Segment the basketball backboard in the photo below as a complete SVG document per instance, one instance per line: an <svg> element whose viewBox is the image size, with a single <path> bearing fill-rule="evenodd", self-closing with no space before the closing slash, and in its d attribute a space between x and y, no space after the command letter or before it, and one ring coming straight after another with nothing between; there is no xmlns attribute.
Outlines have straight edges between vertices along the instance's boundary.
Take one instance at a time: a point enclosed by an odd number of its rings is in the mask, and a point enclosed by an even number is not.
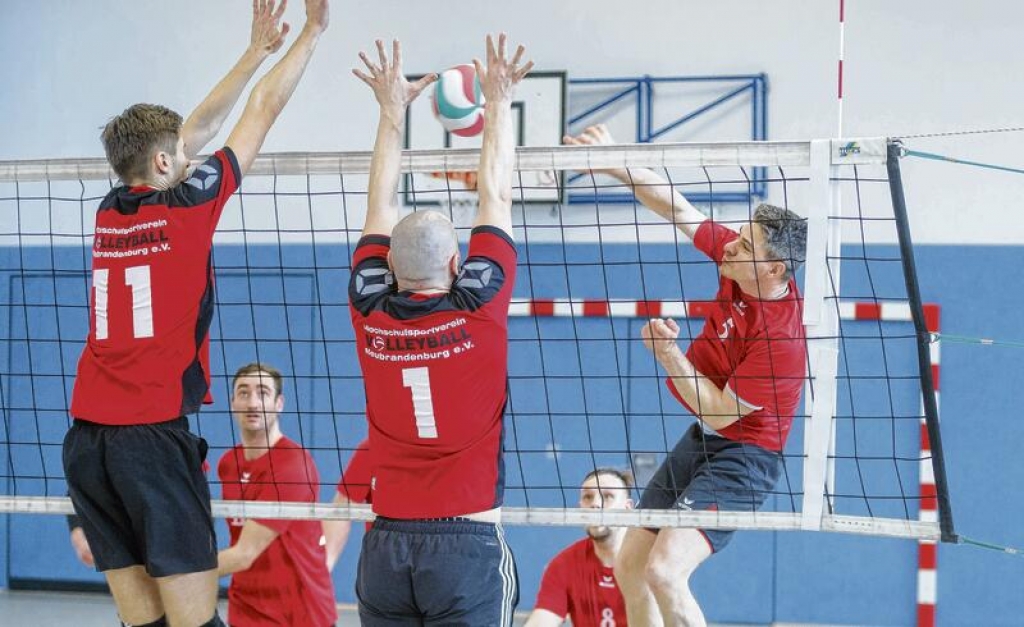
<svg viewBox="0 0 1024 627"><path fill-rule="evenodd" d="M567 79L564 71L531 72L517 87L513 104L513 130L517 146L559 146L565 132ZM476 181L475 173L446 172L407 174L403 181L404 202L408 205L450 204L475 195ZM433 86L408 107L405 142L406 149L480 148L482 135L467 138L454 135L446 131L434 116L430 101ZM547 172L525 172L516 174L514 202L549 204L561 203L564 187L561 173ZM413 82L423 75L415 75L406 77Z"/></svg>

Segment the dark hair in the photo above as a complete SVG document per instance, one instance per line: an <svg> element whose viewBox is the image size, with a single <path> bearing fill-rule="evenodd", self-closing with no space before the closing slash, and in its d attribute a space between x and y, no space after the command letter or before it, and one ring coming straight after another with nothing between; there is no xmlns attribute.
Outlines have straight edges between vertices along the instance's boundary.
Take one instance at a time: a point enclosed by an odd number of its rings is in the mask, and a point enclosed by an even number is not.
<svg viewBox="0 0 1024 627"><path fill-rule="evenodd" d="M108 161L121 180L126 183L134 179L147 178L150 159L156 151L175 152L182 124L182 117L174 111L160 105L146 104L135 104L108 122L103 129L101 137Z"/></svg>
<svg viewBox="0 0 1024 627"><path fill-rule="evenodd" d="M232 393L234 393L234 389L239 379L246 376L259 375L263 373L270 376L274 383L274 388L276 392L275 397L281 395L283 386L283 377L280 371L272 366L259 362L253 362L239 368L234 375L232 382Z"/></svg>
<svg viewBox="0 0 1024 627"><path fill-rule="evenodd" d="M764 248L770 259L782 262L786 268L786 274L783 278L788 281L804 262L806 257L807 221L795 213L787 209L768 204L761 204L756 209L753 216L753 221L760 225L763 232Z"/></svg>
<svg viewBox="0 0 1024 627"><path fill-rule="evenodd" d="M601 475L609 475L618 478L624 485L628 489L633 487L634 483L633 473L627 470L622 470L612 467L599 467L586 474L582 481L585 482L591 478Z"/></svg>

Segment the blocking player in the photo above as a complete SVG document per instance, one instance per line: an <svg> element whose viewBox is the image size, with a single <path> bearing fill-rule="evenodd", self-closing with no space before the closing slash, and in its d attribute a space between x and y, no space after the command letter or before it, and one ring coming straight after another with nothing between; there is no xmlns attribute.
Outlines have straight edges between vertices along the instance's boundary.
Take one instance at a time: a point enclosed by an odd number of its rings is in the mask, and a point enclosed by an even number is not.
<svg viewBox="0 0 1024 627"><path fill-rule="evenodd" d="M580 540L559 553L545 568L535 607L524 627L558 627L568 617L574 627L625 627L627 623L625 604L614 578L613 566L625 534L626 529L599 525L586 528L587 538ZM634 500L629 496L633 485L632 474L612 468L599 468L587 474L580 490L579 506L583 508L614 509L632 509Z"/></svg>
<svg viewBox="0 0 1024 627"><path fill-rule="evenodd" d="M525 49L520 45L511 61L506 57L506 37L502 33L496 43L487 37L487 65L474 61L486 102L479 176L480 201L465 263L461 263L454 227L447 217L432 211L417 211L400 220L397 191L406 107L437 75L429 75L410 85L402 75L400 46L396 40L390 61L380 40L376 62L361 54L368 72L354 71L373 91L380 106L380 119L371 167L367 219L354 256L349 293L359 359L365 382L370 445L374 464L373 511L379 516L363 541L356 588L362 625L509 625L518 595L515 566L500 525L503 483L502 438L507 379L507 319L516 267L516 251L512 238L511 202L514 149L511 114L512 91L533 65L521 63Z"/></svg>
<svg viewBox="0 0 1024 627"><path fill-rule="evenodd" d="M368 504L372 502L372 465L368 441L364 440L358 444L338 484L332 503L342 505L350 503L361 504ZM346 544L351 530L351 520L324 520L323 525L328 570L333 570Z"/></svg>
<svg viewBox="0 0 1024 627"><path fill-rule="evenodd" d="M737 231L709 220L653 171L632 169L606 172L631 187L641 202L669 221L717 264L720 278L715 306L698 337L692 341L685 355L678 345L679 326L671 319L653 319L641 329L644 343L668 374L666 383L672 393L697 419L655 474L642 495L639 508L756 511L773 489L783 466L782 453L805 380L806 345L802 323L802 299L793 276L805 259L807 222L789 210L762 203ZM727 544L734 532L708 529L631 529L627 534L614 571L626 600L630 624L648 625L705 625L703 613L689 588L689 577L702 562ZM566 143L581 145L613 143L604 125L587 128L578 138L566 137Z"/></svg>
<svg viewBox="0 0 1024 627"><path fill-rule="evenodd" d="M79 363L70 411L75 420L64 441L63 460L71 498L100 571L105 573L122 621L135 626L168 624L184 627L222 624L216 614L217 556L207 481L201 469L207 444L189 431L187 415L198 410L209 390L208 331L213 312L212 239L223 208L256 157L266 135L293 92L328 22L328 0L306 0L306 24L285 55L254 87L242 115L223 148L190 172L189 161L215 136L250 78L268 55L280 48L289 27L280 23L284 6L265 0L253 2L252 38L247 52L184 122L177 113L159 105L135 104L110 121L101 134L107 158L123 184L106 195L97 212L93 252L90 332Z"/></svg>
<svg viewBox="0 0 1024 627"><path fill-rule="evenodd" d="M319 520L227 519L232 542L218 554L218 575L232 575L228 593L228 621L232 627L275 625L299 625L318 627L333 625L337 618L333 588L322 543L323 529ZM284 407L281 372L266 364L252 363L238 369L233 380L231 405L241 444L225 452L217 466L225 500L316 502L319 490L319 474L309 453L280 431L279 416Z"/></svg>

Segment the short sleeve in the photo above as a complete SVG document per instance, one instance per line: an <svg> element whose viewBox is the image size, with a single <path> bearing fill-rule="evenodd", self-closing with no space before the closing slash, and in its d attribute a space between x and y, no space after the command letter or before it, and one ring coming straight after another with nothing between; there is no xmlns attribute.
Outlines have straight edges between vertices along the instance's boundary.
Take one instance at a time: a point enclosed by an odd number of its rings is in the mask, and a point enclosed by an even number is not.
<svg viewBox="0 0 1024 627"><path fill-rule="evenodd" d="M554 558L545 568L534 609L544 609L564 618L569 613L569 575L564 551Z"/></svg>
<svg viewBox="0 0 1024 627"><path fill-rule="evenodd" d="M487 306L502 317L506 318L514 284L517 260L517 252L514 244L507 234L500 229L492 226L479 226L474 228L470 241L468 255L453 286L452 297L460 307L471 310L476 310Z"/></svg>
<svg viewBox="0 0 1024 627"><path fill-rule="evenodd" d="M349 284L349 297L351 306L365 317L380 299L396 291L396 282L388 266L387 257L390 250L390 238L382 235L367 235L360 239L353 255L352 268Z"/></svg>
<svg viewBox="0 0 1024 627"><path fill-rule="evenodd" d="M211 237L216 227L224 208L231 196L238 188L241 178L240 170L235 155L229 147L225 147L210 156L193 170L190 177L174 189L178 197L175 205L209 211L210 215L209 229Z"/></svg>
<svg viewBox="0 0 1024 627"><path fill-rule="evenodd" d="M724 247L739 237L737 232L708 218L700 225L695 233L693 241L695 247L713 260L717 264L721 263L724 256Z"/></svg>
<svg viewBox="0 0 1024 627"><path fill-rule="evenodd" d="M319 477L313 462L302 449L291 449L284 455L275 455L270 464L270 468L262 475L260 484L250 500L262 501L304 502L309 503L316 502L319 489ZM289 520L269 519L254 519L259 523L280 533L284 532L293 521Z"/></svg>
<svg viewBox="0 0 1024 627"><path fill-rule="evenodd" d="M337 492L346 497L351 503L368 503L370 499L372 472L371 458L367 443L363 441L357 449L349 462L337 487Z"/></svg>

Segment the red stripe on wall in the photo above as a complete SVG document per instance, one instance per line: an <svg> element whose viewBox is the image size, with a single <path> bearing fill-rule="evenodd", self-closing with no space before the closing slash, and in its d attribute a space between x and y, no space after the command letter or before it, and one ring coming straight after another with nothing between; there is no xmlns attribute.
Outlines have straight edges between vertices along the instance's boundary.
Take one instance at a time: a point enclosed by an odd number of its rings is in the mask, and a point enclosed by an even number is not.
<svg viewBox="0 0 1024 627"><path fill-rule="evenodd" d="M541 317L549 317L554 315L554 300L542 300L538 299L530 301L530 309L531 315Z"/></svg>
<svg viewBox="0 0 1024 627"><path fill-rule="evenodd" d="M854 318L857 320L877 320L881 319L881 303L856 303Z"/></svg>
<svg viewBox="0 0 1024 627"><path fill-rule="evenodd" d="M585 300L583 303L583 315L590 317L607 317L609 314L609 305L607 301L593 300Z"/></svg>

